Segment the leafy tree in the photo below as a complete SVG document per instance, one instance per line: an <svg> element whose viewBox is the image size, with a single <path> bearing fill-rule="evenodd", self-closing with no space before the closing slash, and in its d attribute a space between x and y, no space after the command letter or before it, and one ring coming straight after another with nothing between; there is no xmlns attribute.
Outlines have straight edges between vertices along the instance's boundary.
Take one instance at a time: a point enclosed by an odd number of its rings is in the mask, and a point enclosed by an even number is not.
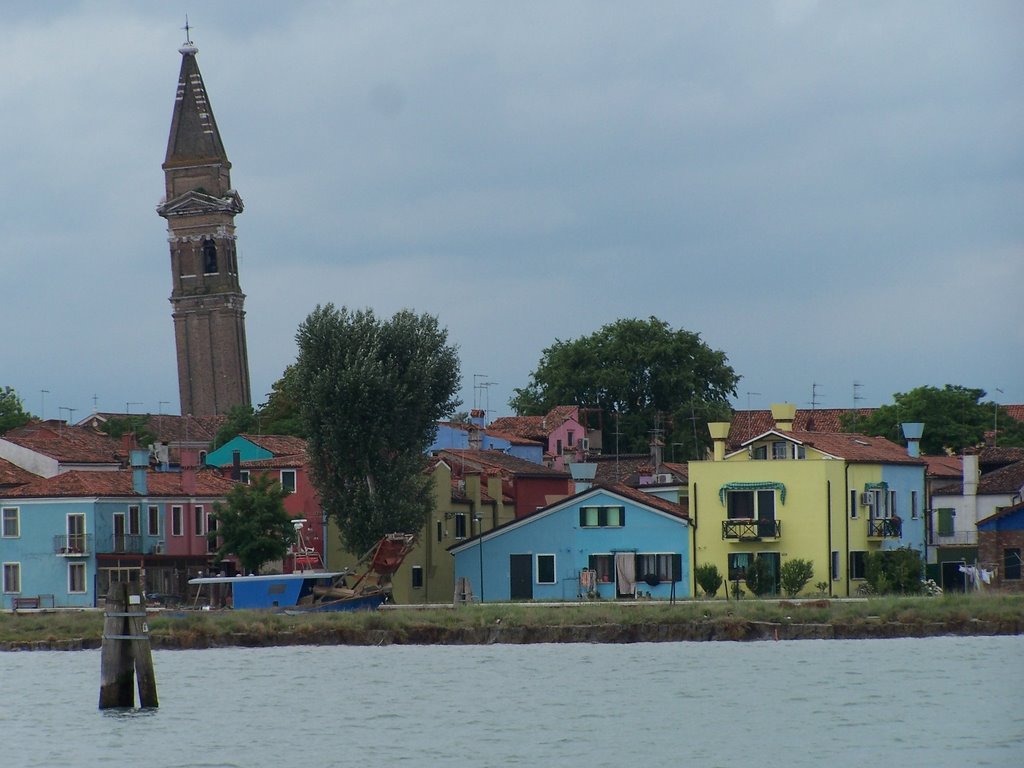
<svg viewBox="0 0 1024 768"><path fill-rule="evenodd" d="M212 542L219 538L223 541L217 553L220 558L232 554L237 556L245 573L257 573L265 562L282 559L297 536L292 521L284 507L284 500L287 495L278 482L267 475L254 475L250 485L236 484L226 497L226 503L215 502L213 514L217 529L207 534Z"/></svg>
<svg viewBox="0 0 1024 768"><path fill-rule="evenodd" d="M0 435L25 424L31 419L31 415L25 411L21 400L16 391L11 386L5 386L0 392Z"/></svg>
<svg viewBox="0 0 1024 768"><path fill-rule="evenodd" d="M709 444L706 422L727 419L731 413L727 398L734 394L739 379L723 352L711 349L695 332L671 329L670 325L654 317L647 319L621 319L605 326L590 336L568 341L557 340L545 350L527 388L517 389L509 404L520 415L541 415L557 405L577 405L601 410L606 435L617 431L620 452L647 452L652 429L664 430L665 446L680 445L682 457L698 457ZM605 439L605 448L614 449L614 441Z"/></svg>
<svg viewBox="0 0 1024 768"><path fill-rule="evenodd" d="M702 592L708 597L714 597L723 583L723 579L718 569L714 564L708 563L697 565L694 572L696 581Z"/></svg>
<svg viewBox="0 0 1024 768"><path fill-rule="evenodd" d="M894 403L877 408L866 420L862 417L856 421L856 431L863 434L883 436L895 442L904 443L900 424L906 422L924 422L924 432L921 442L922 452L931 456L947 452L958 453L968 448L983 444L986 432L991 431L996 420L996 405L991 402L980 402L986 393L981 389L946 384L943 388L922 386L905 393L893 394ZM854 432L853 417L843 417L843 429ZM1004 423L1008 427L1016 424L1003 409Z"/></svg>
<svg viewBox="0 0 1024 768"><path fill-rule="evenodd" d="M879 595L894 593L901 594L919 594L922 590L922 578L924 567L920 552L910 547L897 548L899 549L870 552L865 555L865 580L873 593Z"/></svg>
<svg viewBox="0 0 1024 768"><path fill-rule="evenodd" d="M294 365L289 365L286 369L281 379L274 383L267 402L255 409L249 405L237 405L230 409L226 419L215 436L214 447L219 447L240 434L247 433L305 436L295 388L296 384L296 373Z"/></svg>
<svg viewBox="0 0 1024 768"><path fill-rule="evenodd" d="M238 404L229 410L225 421L218 430L214 438L213 447L218 448L240 434L256 432L257 418L255 410L250 405Z"/></svg>
<svg viewBox="0 0 1024 768"><path fill-rule="evenodd" d="M437 422L460 404L455 395L460 377L458 356L434 317L401 310L388 321L379 320L370 309L355 311L330 305L316 308L300 326L296 335L299 351L295 374L296 390L307 435L312 474L325 512L339 524L343 543L352 552L365 552L382 536L390 532L418 532L432 510L433 499L424 470L426 463L425 449L433 442Z"/></svg>
<svg viewBox="0 0 1024 768"><path fill-rule="evenodd" d="M775 592L775 580L773 576L771 564L767 558L757 555L747 568L745 578L746 586L758 597Z"/></svg>
<svg viewBox="0 0 1024 768"><path fill-rule="evenodd" d="M799 558L793 558L783 563L780 568L780 579L782 588L786 595L791 597L797 595L813 577L813 565L810 561Z"/></svg>

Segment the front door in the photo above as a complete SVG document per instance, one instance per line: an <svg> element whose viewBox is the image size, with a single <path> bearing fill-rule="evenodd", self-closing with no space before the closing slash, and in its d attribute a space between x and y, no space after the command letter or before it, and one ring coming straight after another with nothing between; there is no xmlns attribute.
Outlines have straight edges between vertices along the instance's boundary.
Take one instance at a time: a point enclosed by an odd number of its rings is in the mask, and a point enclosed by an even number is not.
<svg viewBox="0 0 1024 768"><path fill-rule="evenodd" d="M781 593L781 584L780 553L776 552L763 552L758 555L758 557L765 559L770 566L769 571L772 588L770 595L777 595Z"/></svg>
<svg viewBox="0 0 1024 768"><path fill-rule="evenodd" d="M958 569L964 565L964 561L946 561L941 563L941 570L942 588L945 593L961 593L966 592L966 583L965 574Z"/></svg>
<svg viewBox="0 0 1024 768"><path fill-rule="evenodd" d="M510 559L510 600L532 600L533 596L532 588L533 582L533 573L532 568L533 556L529 554L511 554Z"/></svg>

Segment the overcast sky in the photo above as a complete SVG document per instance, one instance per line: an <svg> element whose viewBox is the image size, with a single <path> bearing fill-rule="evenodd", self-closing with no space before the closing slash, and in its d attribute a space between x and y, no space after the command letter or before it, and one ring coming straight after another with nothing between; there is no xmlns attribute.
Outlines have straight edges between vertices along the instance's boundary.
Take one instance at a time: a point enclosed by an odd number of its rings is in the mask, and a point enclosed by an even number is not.
<svg viewBox="0 0 1024 768"><path fill-rule="evenodd" d="M515 2L291 2L281 3L4 2L0 54L0 247L2 254L0 386L13 386L36 415L82 418L92 411L179 412L165 222L156 213L187 10L200 65L245 211L236 219L253 394L258 404L296 354L294 331L318 302L370 308L384 317L403 307L437 315L461 353L464 402L505 416L513 388L526 386L545 346L583 336L618 318L655 316L725 352L740 376L735 405L759 408L783 401L826 407L861 405L875 407L918 385L980 386L1001 403L1024 403L1024 4L1017 2Z"/></svg>

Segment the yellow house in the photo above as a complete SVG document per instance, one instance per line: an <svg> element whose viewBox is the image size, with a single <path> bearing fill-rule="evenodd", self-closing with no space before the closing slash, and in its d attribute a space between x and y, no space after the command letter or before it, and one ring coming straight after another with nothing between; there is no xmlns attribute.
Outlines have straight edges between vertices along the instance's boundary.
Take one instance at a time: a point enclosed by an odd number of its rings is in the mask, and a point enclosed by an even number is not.
<svg viewBox="0 0 1024 768"><path fill-rule="evenodd" d="M454 595L454 559L448 551L448 547L514 519L514 507L502 494L502 478L497 473L460 468L460 477L454 479L451 465L442 459L434 459L428 469L435 498L434 510L429 521L420 532L415 548L409 553L393 578L393 599L398 604L452 603ZM333 519L328 522L328 561L333 569L352 566L358 558L341 547L337 523Z"/></svg>
<svg viewBox="0 0 1024 768"><path fill-rule="evenodd" d="M758 555L767 560L775 580L774 594L780 593L779 570L787 560L799 558L812 562L814 574L802 594L816 594L821 583L830 596L850 596L864 583L864 557L867 552L906 546L924 550L923 516L925 464L915 453L921 429L904 429L910 441L909 449L882 438L850 433L806 432L793 431L794 405L772 406L775 428L752 438L727 454L728 422L708 425L714 442L714 459L689 463L690 516L694 539L693 568L711 562L730 583L743 582L747 568Z"/></svg>

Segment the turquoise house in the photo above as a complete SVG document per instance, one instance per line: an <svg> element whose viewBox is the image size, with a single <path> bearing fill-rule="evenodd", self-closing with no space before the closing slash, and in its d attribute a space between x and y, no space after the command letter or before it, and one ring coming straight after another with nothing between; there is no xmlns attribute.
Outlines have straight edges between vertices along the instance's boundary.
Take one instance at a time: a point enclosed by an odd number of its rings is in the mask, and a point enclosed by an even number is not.
<svg viewBox="0 0 1024 768"><path fill-rule="evenodd" d="M689 597L691 533L686 511L679 505L622 485L594 486L450 548L455 560L456 584L482 602L526 600L633 599L640 597L662 599Z"/></svg>

